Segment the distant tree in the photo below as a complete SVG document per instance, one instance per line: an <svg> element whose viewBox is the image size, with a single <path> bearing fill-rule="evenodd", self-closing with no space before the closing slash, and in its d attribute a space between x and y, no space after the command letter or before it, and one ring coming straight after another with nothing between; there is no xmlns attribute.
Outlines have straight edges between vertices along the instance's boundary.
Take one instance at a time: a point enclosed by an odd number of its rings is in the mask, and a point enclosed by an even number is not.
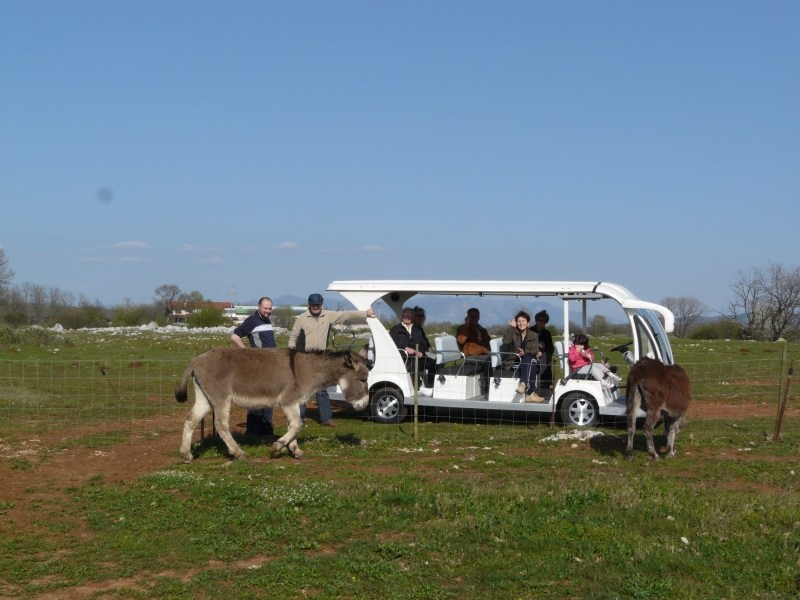
<svg viewBox="0 0 800 600"><path fill-rule="evenodd" d="M101 327L107 325L107 318L105 310L98 301L90 302L85 296L81 295L77 306L66 306L59 308L57 312L53 314L53 320L68 329L76 329L84 327Z"/></svg>
<svg viewBox="0 0 800 600"><path fill-rule="evenodd" d="M153 322L161 324L167 323L165 317L160 314L160 306L154 303L148 304L134 304L130 298L125 298L122 304L112 307L111 312L111 324L115 326L133 326L144 325Z"/></svg>
<svg viewBox="0 0 800 600"><path fill-rule="evenodd" d="M180 288L174 284L164 284L155 289L155 295L154 299L163 312L163 316L168 316L171 311L172 304L181 294Z"/></svg>
<svg viewBox="0 0 800 600"><path fill-rule="evenodd" d="M788 269L781 265L771 263L767 268L753 268L748 274L740 271L737 281L731 286L736 296L735 300L729 306L729 317L734 320L744 319L746 334L752 339L774 341L782 337L797 338L800 331L800 268Z"/></svg>
<svg viewBox="0 0 800 600"><path fill-rule="evenodd" d="M14 272L10 269L7 256L6 257L5 249L0 248L0 304L4 304L6 301L6 296L14 276Z"/></svg>
<svg viewBox="0 0 800 600"><path fill-rule="evenodd" d="M67 309L75 307L75 295L71 292L62 290L56 287L50 287L47 292L48 298L48 313L50 322L58 322L58 315Z"/></svg>
<svg viewBox="0 0 800 600"><path fill-rule="evenodd" d="M6 297L6 313L4 318L6 322L14 326L27 325L29 322L28 309L26 301L20 286L14 286L9 288Z"/></svg>
<svg viewBox="0 0 800 600"><path fill-rule="evenodd" d="M601 315L594 315L590 321L588 329L589 333L594 336L601 336L609 334L610 327L608 321L606 317Z"/></svg>
<svg viewBox="0 0 800 600"><path fill-rule="evenodd" d="M207 301L202 293L196 290L192 290L187 294L185 296L187 301L195 304L205 302Z"/></svg>
<svg viewBox="0 0 800 600"><path fill-rule="evenodd" d="M700 317L707 307L695 297L680 296L682 297L667 297L662 300L661 304L669 309L675 315L675 323L674 336L681 338L686 337L688 332L696 325Z"/></svg>
<svg viewBox="0 0 800 600"><path fill-rule="evenodd" d="M271 315L270 319L274 326L290 329L293 325L298 313L290 307L286 306L281 307L275 307Z"/></svg>
<svg viewBox="0 0 800 600"><path fill-rule="evenodd" d="M24 282L21 286L21 290L29 309L32 322L36 324L45 324L47 316L46 311L48 304L47 290L44 286L28 282Z"/></svg>

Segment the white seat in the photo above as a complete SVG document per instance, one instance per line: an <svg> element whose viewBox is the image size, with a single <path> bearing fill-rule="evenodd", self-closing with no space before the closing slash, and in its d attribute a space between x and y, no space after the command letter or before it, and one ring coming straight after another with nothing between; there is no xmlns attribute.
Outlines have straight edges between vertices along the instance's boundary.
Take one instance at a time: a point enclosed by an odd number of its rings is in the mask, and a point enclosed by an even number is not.
<svg viewBox="0 0 800 600"><path fill-rule="evenodd" d="M490 347L492 359L491 358L492 364L491 362L492 369L500 365L502 361L501 360L500 347L502 343L502 338L497 337L490 340Z"/></svg>
<svg viewBox="0 0 800 600"><path fill-rule="evenodd" d="M443 335L435 338L435 344L437 357L436 362L439 366L440 365L456 361L463 361L464 357L458 346L455 336L451 335Z"/></svg>

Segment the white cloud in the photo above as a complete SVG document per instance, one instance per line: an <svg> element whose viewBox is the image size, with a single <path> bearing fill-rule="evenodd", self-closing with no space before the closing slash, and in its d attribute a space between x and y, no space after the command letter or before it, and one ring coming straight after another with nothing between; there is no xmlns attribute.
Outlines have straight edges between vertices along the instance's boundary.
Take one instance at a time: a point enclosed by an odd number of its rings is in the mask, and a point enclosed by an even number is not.
<svg viewBox="0 0 800 600"><path fill-rule="evenodd" d="M292 250L297 248L298 244L294 242L287 241L273 247L273 249L280 250Z"/></svg>
<svg viewBox="0 0 800 600"><path fill-rule="evenodd" d="M128 241L124 242L120 242L112 246L117 249L138 250L152 250L153 248L149 245L143 242L137 241Z"/></svg>

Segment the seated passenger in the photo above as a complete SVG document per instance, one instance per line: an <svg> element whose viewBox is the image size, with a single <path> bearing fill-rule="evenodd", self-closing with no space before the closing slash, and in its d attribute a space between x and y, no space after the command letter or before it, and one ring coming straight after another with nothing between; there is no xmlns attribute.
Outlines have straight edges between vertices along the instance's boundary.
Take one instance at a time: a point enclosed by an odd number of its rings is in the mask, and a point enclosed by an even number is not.
<svg viewBox="0 0 800 600"><path fill-rule="evenodd" d="M456 334L456 340L459 348L466 358L471 360L471 362L486 362L490 361L490 335L488 331L478 323L480 318L480 311L476 308L470 308L465 319L465 323L458 328Z"/></svg>
<svg viewBox="0 0 800 600"><path fill-rule="evenodd" d="M568 350L568 363L570 376L578 372L581 367L591 365L594 361L594 356L590 348L589 339L587 335L579 333L573 336L572 342Z"/></svg>
<svg viewBox="0 0 800 600"><path fill-rule="evenodd" d="M432 396L433 379L435 372L435 361L426 354L430 347L423 329L414 323L414 311L410 308L403 308L401 322L390 329L389 334L399 350L404 351L406 356L406 369L413 374L416 361L419 374L426 373L426 380L417 382L419 393L424 396Z"/></svg>
<svg viewBox="0 0 800 600"><path fill-rule="evenodd" d="M488 392L488 370L491 364L490 333L479 324L480 312L477 308L469 308L465 319L465 323L458 328L456 334L456 340L459 348L465 357L465 363L471 363L477 367L482 376L482 392Z"/></svg>
<svg viewBox="0 0 800 600"><path fill-rule="evenodd" d="M511 355L504 356L504 367L508 368L519 362L519 373L520 381L515 392L525 395L525 402L542 402L546 400L536 393L536 380L538 365L538 359L541 355L538 337L534 329L529 329L530 317L526 311L519 311L514 319L510 321L508 329L503 336L502 341L510 350Z"/></svg>
<svg viewBox="0 0 800 600"><path fill-rule="evenodd" d="M425 348L424 352L427 358L424 362L424 368L427 375L427 381L431 384L426 387L433 387L433 383L437 372L437 356L435 352L431 350L431 345L424 330L424 324L426 320L426 316L425 309L415 304L413 311L413 323L419 330L424 341ZM419 369L420 374L423 373L423 364L421 363ZM422 350L422 343L420 347Z"/></svg>
<svg viewBox="0 0 800 600"><path fill-rule="evenodd" d="M569 374L565 377L561 379L562 385L576 374L582 374L591 373L593 378L605 384L610 388L619 384L622 380L608 368L608 364L605 360L601 363L595 363L594 355L591 350L588 336L581 333L573 335L573 340L568 351L568 358Z"/></svg>
<svg viewBox="0 0 800 600"><path fill-rule="evenodd" d="M534 317L534 324L530 328L537 333L542 350L542 354L539 358L539 387L543 389L548 389L552 387L552 358L555 351L555 348L551 332L547 328L550 318L546 310L540 310Z"/></svg>

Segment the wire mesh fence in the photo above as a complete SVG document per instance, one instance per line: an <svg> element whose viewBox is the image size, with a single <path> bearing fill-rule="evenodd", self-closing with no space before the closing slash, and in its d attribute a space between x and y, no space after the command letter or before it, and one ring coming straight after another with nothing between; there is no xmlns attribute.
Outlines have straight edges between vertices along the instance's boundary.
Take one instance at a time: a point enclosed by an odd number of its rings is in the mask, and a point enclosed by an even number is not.
<svg viewBox="0 0 800 600"><path fill-rule="evenodd" d="M154 360L100 361L7 361L0 362L0 435L5 438L74 430L89 438L112 437L119 434L154 435L166 434L178 436L188 407L175 401L174 388L186 365L185 361ZM689 428L695 431L723 430L732 426L747 426L772 435L778 422L781 403L786 402L781 425L781 439L800 439L800 405L797 385L793 385L787 364L779 358L682 364L693 384L694 398L689 411ZM425 431L439 435L456 425L498 425L489 432L477 426L469 435L479 444L483 435L523 435L530 424L550 424L549 416L503 410L462 409L457 406L419 410L418 420L425 424ZM334 411L341 427L336 430L316 430L315 435L339 435L349 422L367 427L370 437L413 436L413 410L401 426L384 425L371 421L369 411L359 413L337 404ZM232 413L231 427L234 432L244 424L244 410ZM276 410L275 423L278 432L283 425L282 415ZM310 401L309 418L315 418L313 397ZM209 419L205 431L212 430ZM604 425L619 428L620 423Z"/></svg>

